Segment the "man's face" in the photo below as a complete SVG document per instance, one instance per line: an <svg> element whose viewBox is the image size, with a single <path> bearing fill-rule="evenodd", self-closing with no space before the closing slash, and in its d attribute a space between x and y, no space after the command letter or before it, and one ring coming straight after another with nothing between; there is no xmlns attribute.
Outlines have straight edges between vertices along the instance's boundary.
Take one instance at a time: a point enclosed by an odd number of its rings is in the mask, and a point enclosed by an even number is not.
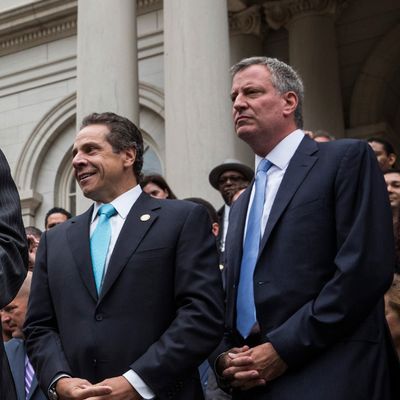
<svg viewBox="0 0 400 400"><path fill-rule="evenodd" d="M395 154L388 154L385 150L384 145L381 143L376 142L372 141L373 142L369 142L369 144L372 148L376 156L381 170L384 171L390 169L394 164L396 160L396 158Z"/></svg>
<svg viewBox="0 0 400 400"><path fill-rule="evenodd" d="M105 135L110 132L107 126L100 124L88 125L80 131L76 137L73 148L73 164L75 177L85 196L95 201L108 203L132 187L136 184L136 180L134 176L132 167L134 162L136 153L132 148L115 153L111 145L107 140Z"/></svg>
<svg viewBox="0 0 400 400"><path fill-rule="evenodd" d="M2 313L2 320L4 325L8 327L12 334L12 337L17 338L23 338L23 334L22 329L25 321L27 308L28 298L27 296L18 296L9 304L3 308Z"/></svg>
<svg viewBox="0 0 400 400"><path fill-rule="evenodd" d="M270 73L266 67L262 65L252 65L236 73L233 78L231 93L231 98L233 105L233 117L235 129L238 136L245 141L250 143L257 139L256 136L265 135L269 136L274 135L282 131L281 127L287 112L287 103L284 96L277 91L272 84Z"/></svg>
<svg viewBox="0 0 400 400"><path fill-rule="evenodd" d="M226 204L230 205L232 201L232 197L233 197L235 193L242 189L247 187L249 184L248 180L240 172L233 170L229 170L221 174L218 180L218 188Z"/></svg>
<svg viewBox="0 0 400 400"><path fill-rule="evenodd" d="M47 220L46 230L48 230L55 226L64 222L68 219L67 216L61 213L52 213L54 214L50 214Z"/></svg>
<svg viewBox="0 0 400 400"><path fill-rule="evenodd" d="M389 194L389 198L391 206L394 209L399 209L400 207L400 174L396 172L397 173L386 173L384 176L386 182L387 188Z"/></svg>

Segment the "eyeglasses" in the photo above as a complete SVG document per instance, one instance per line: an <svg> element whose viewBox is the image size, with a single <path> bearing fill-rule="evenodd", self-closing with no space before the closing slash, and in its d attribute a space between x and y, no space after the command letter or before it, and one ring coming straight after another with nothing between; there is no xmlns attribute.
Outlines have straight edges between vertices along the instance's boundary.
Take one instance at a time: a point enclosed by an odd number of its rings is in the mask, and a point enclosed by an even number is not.
<svg viewBox="0 0 400 400"><path fill-rule="evenodd" d="M245 178L243 176L239 175L229 175L225 176L221 176L218 181L218 185L222 185L230 181L233 183L237 183L245 180Z"/></svg>

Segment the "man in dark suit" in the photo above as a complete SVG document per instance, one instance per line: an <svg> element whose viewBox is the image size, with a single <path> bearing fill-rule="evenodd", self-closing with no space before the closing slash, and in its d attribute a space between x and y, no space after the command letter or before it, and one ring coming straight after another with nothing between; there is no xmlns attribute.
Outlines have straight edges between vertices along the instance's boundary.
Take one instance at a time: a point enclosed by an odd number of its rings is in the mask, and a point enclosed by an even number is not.
<svg viewBox="0 0 400 400"><path fill-rule="evenodd" d="M209 175L209 182L215 189L219 191L224 201L224 205L218 210L219 223L218 244L221 254L224 252L226 236L228 228L229 217L229 213L233 198L236 193L248 187L248 186L254 175L253 171L251 168L237 160L233 159L227 159L222 164L218 165L212 169Z"/></svg>
<svg viewBox="0 0 400 400"><path fill-rule="evenodd" d="M197 367L216 346L221 339L223 328L223 297L218 265L217 251L208 214L204 207L185 201L155 199L142 192L139 184L143 159L143 141L140 131L128 120L113 113L91 114L85 118L73 145L73 165L76 178L85 196L95 201L94 205L85 213L45 232L39 244L25 329L28 353L42 388L48 390L51 399L82 399L94 396L98 399L203 399Z"/></svg>
<svg viewBox="0 0 400 400"><path fill-rule="evenodd" d="M393 277L394 259L390 210L382 176L373 153L366 142L345 139L327 143L318 143L305 136L302 130L303 85L297 73L290 67L279 60L263 57L244 59L233 67L232 99L234 124L238 136L249 144L256 154L256 177L254 182L232 207L226 248L227 276L226 336L217 352L216 366L223 385L233 388L233 398L251 400L305 400L313 399L336 400L382 400L398 398L399 367L389 337L384 318L383 295L390 285Z"/></svg>
<svg viewBox="0 0 400 400"><path fill-rule="evenodd" d="M17 293L26 275L28 262L27 244L22 221L19 197L17 190L11 176L8 164L2 152L0 150L0 308L2 308L12 300ZM12 400L16 399L16 395L14 386L6 355L4 351L3 341L0 339L0 400Z"/></svg>
<svg viewBox="0 0 400 400"><path fill-rule="evenodd" d="M26 316L26 312L30 289L32 276L32 272L29 271L26 278L15 299L4 308L5 320L12 332L12 339L5 344L5 348L10 367L16 388L17 396L17 400L46 400L46 397L39 387L36 376L30 363L26 353L22 329Z"/></svg>

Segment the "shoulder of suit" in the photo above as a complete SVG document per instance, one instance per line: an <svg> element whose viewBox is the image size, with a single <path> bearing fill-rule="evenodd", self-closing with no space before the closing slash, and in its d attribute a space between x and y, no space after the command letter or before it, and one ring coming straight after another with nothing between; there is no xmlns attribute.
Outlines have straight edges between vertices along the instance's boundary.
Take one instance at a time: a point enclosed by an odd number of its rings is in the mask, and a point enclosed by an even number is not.
<svg viewBox="0 0 400 400"><path fill-rule="evenodd" d="M369 150L370 147L367 141L358 139L346 138L338 139L330 142L326 142L318 143L317 144L319 151L324 151L329 152L336 151L340 153L344 152L350 148L362 150Z"/></svg>

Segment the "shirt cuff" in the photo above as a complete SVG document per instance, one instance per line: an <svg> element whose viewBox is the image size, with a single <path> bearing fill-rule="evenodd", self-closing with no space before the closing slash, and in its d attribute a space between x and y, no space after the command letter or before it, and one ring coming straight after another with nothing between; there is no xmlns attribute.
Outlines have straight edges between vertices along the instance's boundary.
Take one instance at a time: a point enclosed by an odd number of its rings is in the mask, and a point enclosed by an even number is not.
<svg viewBox="0 0 400 400"><path fill-rule="evenodd" d="M137 373L132 370L130 370L123 374L123 375L139 394L143 399L148 400L153 399L155 398L155 394L145 383L139 376Z"/></svg>
<svg viewBox="0 0 400 400"><path fill-rule="evenodd" d="M67 374L63 373L60 373L56 375L51 382L48 388L48 393L49 391L58 380L64 377L71 378L71 376Z"/></svg>

